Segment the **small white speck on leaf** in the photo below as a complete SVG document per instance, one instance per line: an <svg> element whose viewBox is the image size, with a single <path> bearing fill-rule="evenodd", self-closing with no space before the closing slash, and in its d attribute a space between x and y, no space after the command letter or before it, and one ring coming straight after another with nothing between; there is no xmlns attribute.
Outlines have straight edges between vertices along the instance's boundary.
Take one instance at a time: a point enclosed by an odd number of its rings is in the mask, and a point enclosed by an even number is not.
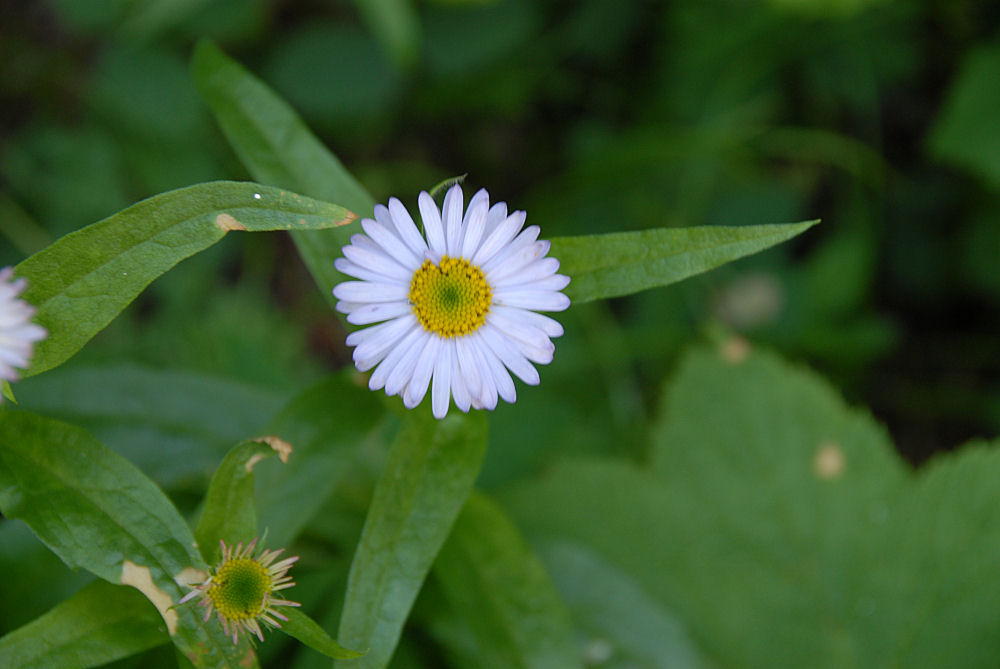
<svg viewBox="0 0 1000 669"><path fill-rule="evenodd" d="M843 449L837 442L830 440L821 443L816 449L812 464L815 475L819 478L826 480L832 480L840 477L846 469L846 458Z"/></svg>
<svg viewBox="0 0 1000 669"><path fill-rule="evenodd" d="M254 199L259 200L262 198L261 194L259 193L254 193Z"/></svg>

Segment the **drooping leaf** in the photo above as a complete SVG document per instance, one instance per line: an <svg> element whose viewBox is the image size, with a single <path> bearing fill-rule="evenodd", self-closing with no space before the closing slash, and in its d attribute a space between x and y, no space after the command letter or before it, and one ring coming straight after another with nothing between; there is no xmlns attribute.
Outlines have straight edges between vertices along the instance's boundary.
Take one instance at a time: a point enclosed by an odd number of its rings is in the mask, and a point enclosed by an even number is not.
<svg viewBox="0 0 1000 669"><path fill-rule="evenodd" d="M170 642L163 621L145 597L133 588L118 586L97 579L74 595L32 622L0 638L0 667L36 668L103 665Z"/></svg>
<svg viewBox="0 0 1000 669"><path fill-rule="evenodd" d="M477 667L541 669L569 669L582 666L575 646L569 617L542 564L501 509L484 495L474 493L466 503L434 565L434 575L458 616L470 626L478 642Z"/></svg>
<svg viewBox="0 0 1000 669"><path fill-rule="evenodd" d="M129 304L149 283L185 258L214 244L232 230L254 231L333 228L354 219L354 215L343 207L310 199L286 191L251 183L211 182L167 192L142 201L110 217L68 235L17 265L16 274L30 282L23 298L39 308L35 320L49 330L49 337L38 344L26 377L50 369L67 360Z"/></svg>
<svg viewBox="0 0 1000 669"><path fill-rule="evenodd" d="M282 631L328 657L335 659L355 659L365 656L364 652L352 650L344 647L326 633L324 629L297 608L293 608L282 611L289 619L281 624Z"/></svg>
<svg viewBox="0 0 1000 669"><path fill-rule="evenodd" d="M590 459L564 463L543 480L504 497L529 536L569 539L635 580L650 596L678 615L707 658L722 666L937 666L990 667L1000 651L1000 626L994 613L1000 586L991 576L1000 557L1000 512L993 501L1000 469L1000 448L979 446L938 460L913 477L895 455L885 433L864 413L848 410L834 392L815 376L742 346L725 345L720 351L698 351L684 360L665 400L662 421L653 438L652 466L648 471L620 461ZM549 568L561 574L558 561Z"/></svg>
<svg viewBox="0 0 1000 669"><path fill-rule="evenodd" d="M332 153L314 136L291 107L262 82L208 41L201 41L195 50L192 60L192 70L197 86L231 145L250 173L258 181L288 188L319 198L341 203L361 216L371 216L375 202L364 188ZM332 287L346 278L334 269L333 261L355 231L356 225L327 232L296 231L292 237L327 301L333 304Z"/></svg>
<svg viewBox="0 0 1000 669"><path fill-rule="evenodd" d="M291 452L291 447L276 436L241 442L227 454L212 477L195 534L200 549L207 563L216 564L221 557L220 540L229 545L240 543L249 544L257 535L257 517L254 501L254 467L259 461L276 454L285 462Z"/></svg>
<svg viewBox="0 0 1000 669"><path fill-rule="evenodd" d="M256 664L255 656L247 641L235 646L218 624L205 625L193 603L172 608L186 592L180 585L204 578L206 566L198 553L192 533L171 502L144 474L77 427L21 411L0 410L0 511L6 516L23 520L45 544L72 568L82 567L110 583L130 585L141 591L158 609L173 643L198 667L237 667Z"/></svg>
<svg viewBox="0 0 1000 669"><path fill-rule="evenodd" d="M767 248L796 236L819 221L807 221L803 223L733 227L711 226L688 228L663 228L651 230L556 238L552 239L551 256L560 260L560 271L573 279L565 291L574 303L619 296L673 283Z"/></svg>
<svg viewBox="0 0 1000 669"><path fill-rule="evenodd" d="M368 654L347 667L364 668L381 668L387 665L393 653L414 600L455 520L472 489L485 453L487 420L481 412L466 416L454 413L438 422L425 411L411 411L406 416L406 422L391 451L389 461L376 487L361 538L352 563L338 637L348 647L369 649Z"/></svg>

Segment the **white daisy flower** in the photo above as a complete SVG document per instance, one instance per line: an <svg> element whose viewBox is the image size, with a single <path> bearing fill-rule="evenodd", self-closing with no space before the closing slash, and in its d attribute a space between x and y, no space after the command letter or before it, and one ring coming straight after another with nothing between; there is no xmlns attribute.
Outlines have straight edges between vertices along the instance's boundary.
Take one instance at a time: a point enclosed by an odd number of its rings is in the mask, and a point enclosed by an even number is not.
<svg viewBox="0 0 1000 669"><path fill-rule="evenodd" d="M29 322L35 312L35 308L18 297L27 286L26 280L22 278L14 280L12 266L0 270L0 381L15 382L19 377L17 369L27 368L33 353L34 343L47 337L47 331L39 325ZM4 399L0 395L0 403Z"/></svg>
<svg viewBox="0 0 1000 669"><path fill-rule="evenodd" d="M473 196L463 216L463 191L457 184L447 191L441 211L427 192L420 193L418 203L426 237L422 236L401 201L392 197L387 206L376 205L373 219L360 220L365 234L355 234L334 266L341 272L360 280L340 283L333 290L338 310L347 314L348 322L359 325L377 324L347 336L359 371L374 369L368 385L373 391L384 387L387 395L400 395L408 409L419 405L431 385L433 415L441 419L447 414L451 398L462 412L474 408L495 409L499 397L512 404L517 396L509 371L529 385L538 385L540 376L532 364L548 364L553 358L554 347L551 338L564 334L560 323L536 311L560 311L569 307L570 299L560 292L570 279L557 273L559 261L546 257L551 243L538 240L539 226L524 227L526 213L518 210L508 215L505 202L490 206L488 193L482 189Z"/></svg>

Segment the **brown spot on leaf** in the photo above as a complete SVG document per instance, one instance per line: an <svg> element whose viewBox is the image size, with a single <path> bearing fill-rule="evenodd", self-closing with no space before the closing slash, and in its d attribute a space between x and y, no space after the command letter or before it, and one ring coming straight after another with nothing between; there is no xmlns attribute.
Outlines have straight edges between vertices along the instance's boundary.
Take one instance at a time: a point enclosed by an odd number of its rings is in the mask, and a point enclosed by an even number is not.
<svg viewBox="0 0 1000 669"><path fill-rule="evenodd" d="M293 450L292 445L288 442L275 435L268 435L256 438L253 441L265 443L273 449L278 454L279 458L283 463L287 463L289 457ZM245 466L247 472L251 471L253 466L265 456L254 456L249 459Z"/></svg>
<svg viewBox="0 0 1000 669"><path fill-rule="evenodd" d="M187 567L174 576L175 582L182 586L190 586L199 584L205 581L208 576L205 571L194 567Z"/></svg>
<svg viewBox="0 0 1000 669"><path fill-rule="evenodd" d="M226 213L218 215L215 220L217 226L224 231L238 230L242 231L246 230L246 227L231 215Z"/></svg>
<svg viewBox="0 0 1000 669"><path fill-rule="evenodd" d="M846 470L846 458L843 449L837 442L830 440L822 442L817 448L813 460L813 471L818 478L826 480L832 480L840 477Z"/></svg>
<svg viewBox="0 0 1000 669"><path fill-rule="evenodd" d="M727 338L722 344L720 348L720 355L723 360L731 364L739 364L746 360L751 351L751 344L744 338L738 335L734 335Z"/></svg>
<svg viewBox="0 0 1000 669"><path fill-rule="evenodd" d="M179 615L172 609L174 602L170 594L158 587L153 580L150 569L132 562L126 559L123 565L120 582L124 585L128 585L134 587L144 594L155 606L166 624L168 633L172 636L176 633Z"/></svg>
<svg viewBox="0 0 1000 669"><path fill-rule="evenodd" d="M342 219L335 224L337 226L343 226L349 224L358 218L357 214L352 212L348 211L343 219Z"/></svg>

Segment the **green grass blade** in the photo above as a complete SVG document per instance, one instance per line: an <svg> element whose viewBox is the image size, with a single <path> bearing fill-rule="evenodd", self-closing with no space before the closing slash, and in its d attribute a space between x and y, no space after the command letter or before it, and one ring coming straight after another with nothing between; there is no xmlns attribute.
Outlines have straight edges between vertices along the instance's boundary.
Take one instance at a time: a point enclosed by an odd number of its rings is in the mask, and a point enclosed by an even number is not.
<svg viewBox="0 0 1000 669"><path fill-rule="evenodd" d="M281 624L281 631L291 636L315 650L333 659L354 659L363 657L365 653L346 648L328 635L322 627L297 608L287 608L282 611L289 619Z"/></svg>
<svg viewBox="0 0 1000 669"><path fill-rule="evenodd" d="M370 649L368 655L344 667L371 669L385 667L390 660L413 602L476 479L485 453L487 425L485 415L479 412L470 415L452 414L442 421L434 421L426 410L407 413L406 423L391 451L389 461L377 485L351 569L338 638L349 647Z"/></svg>
<svg viewBox="0 0 1000 669"><path fill-rule="evenodd" d="M23 297L39 309L35 320L49 330L49 337L37 345L32 363L25 376L41 373L64 362L112 320L154 280L182 260L216 243L231 230L261 231L336 227L352 220L354 215L343 207L306 198L290 192L253 183L211 182L171 191L146 199L101 221L70 234L18 264L16 274L30 283Z"/></svg>
<svg viewBox="0 0 1000 669"><path fill-rule="evenodd" d="M800 223L734 227L708 226L689 228L662 228L650 230L558 238L552 239L551 255L560 260L561 272L570 276L573 280L564 292L576 303L626 295L655 287L668 285L787 240L803 232L818 222L814 220Z"/></svg>

